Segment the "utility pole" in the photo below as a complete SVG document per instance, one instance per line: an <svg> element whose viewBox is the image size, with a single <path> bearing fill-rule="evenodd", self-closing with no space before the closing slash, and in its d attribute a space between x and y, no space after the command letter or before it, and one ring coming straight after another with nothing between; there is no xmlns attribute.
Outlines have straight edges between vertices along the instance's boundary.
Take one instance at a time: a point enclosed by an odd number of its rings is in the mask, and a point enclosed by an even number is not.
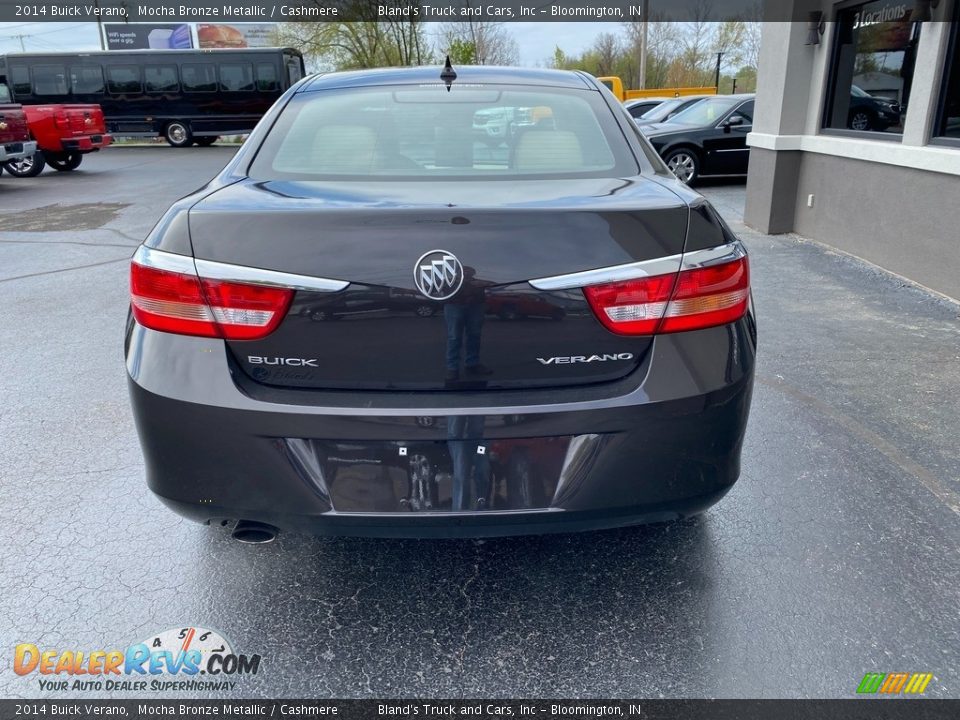
<svg viewBox="0 0 960 720"><path fill-rule="evenodd" d="M724 52L717 52L717 58L715 74L715 86L717 90L717 93L719 93L719 84L721 68L721 59Z"/></svg>
<svg viewBox="0 0 960 720"><path fill-rule="evenodd" d="M648 31L649 4L649 0L643 0L642 9L642 25L640 49L639 89L645 89L647 53Z"/></svg>
<svg viewBox="0 0 960 720"><path fill-rule="evenodd" d="M97 10L97 14L96 16L97 20L98 34L101 50L105 50L106 49L104 41L104 37L101 17L99 11L100 7L99 4L99 0L95 0L94 4Z"/></svg>

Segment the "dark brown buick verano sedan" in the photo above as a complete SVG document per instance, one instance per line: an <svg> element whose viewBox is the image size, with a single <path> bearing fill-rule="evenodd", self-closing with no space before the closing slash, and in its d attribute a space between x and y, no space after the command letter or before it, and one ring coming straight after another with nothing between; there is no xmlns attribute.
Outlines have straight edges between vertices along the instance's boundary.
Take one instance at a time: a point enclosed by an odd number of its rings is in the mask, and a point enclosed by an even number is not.
<svg viewBox="0 0 960 720"><path fill-rule="evenodd" d="M608 527L678 518L700 512L721 498L737 479L750 402L756 342L746 250L707 201L674 178L612 95L591 76L577 72L468 67L396 69L311 76L288 90L214 181L170 207L132 259L126 353L130 392L151 489L174 511L201 522L237 521L235 535L249 541L270 540L278 527L327 534L402 536L498 535ZM499 144L477 138L476 125L491 117L512 118Z"/></svg>

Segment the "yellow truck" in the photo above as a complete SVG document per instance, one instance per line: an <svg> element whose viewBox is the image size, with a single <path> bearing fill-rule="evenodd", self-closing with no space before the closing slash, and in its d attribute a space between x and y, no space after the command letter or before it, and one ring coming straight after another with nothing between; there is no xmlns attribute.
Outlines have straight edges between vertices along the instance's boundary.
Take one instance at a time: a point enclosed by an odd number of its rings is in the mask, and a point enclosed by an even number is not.
<svg viewBox="0 0 960 720"><path fill-rule="evenodd" d="M683 87L637 90L625 90L621 78L614 76L606 76L598 78L613 94L623 102L633 99L649 97L677 97L695 95L717 95L717 88L713 86L699 87Z"/></svg>

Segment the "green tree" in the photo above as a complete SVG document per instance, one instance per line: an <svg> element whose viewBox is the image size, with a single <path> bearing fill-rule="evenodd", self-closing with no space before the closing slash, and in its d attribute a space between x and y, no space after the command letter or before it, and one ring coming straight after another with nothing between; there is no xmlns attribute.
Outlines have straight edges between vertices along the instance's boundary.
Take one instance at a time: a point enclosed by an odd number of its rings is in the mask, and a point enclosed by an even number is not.
<svg viewBox="0 0 960 720"><path fill-rule="evenodd" d="M361 19L351 22L318 22L284 23L278 29L277 38L281 43L298 49L316 65L324 69L356 69L391 66L419 65L433 62L433 55L426 40L422 23L413 15L387 19L380 19L376 6L363 0L354 0L345 7L345 14ZM418 4L417 0L394 0L394 4L401 8L412 8Z"/></svg>
<svg viewBox="0 0 960 720"><path fill-rule="evenodd" d="M476 47L473 42L454 37L450 42L447 49L447 53L454 65L471 65L476 64Z"/></svg>
<svg viewBox="0 0 960 720"><path fill-rule="evenodd" d="M436 47L439 55L445 55L449 51L455 41L472 44L473 49L472 64L501 65L516 65L519 61L519 46L505 23L469 21L443 23L440 28ZM451 60L453 55L451 50Z"/></svg>

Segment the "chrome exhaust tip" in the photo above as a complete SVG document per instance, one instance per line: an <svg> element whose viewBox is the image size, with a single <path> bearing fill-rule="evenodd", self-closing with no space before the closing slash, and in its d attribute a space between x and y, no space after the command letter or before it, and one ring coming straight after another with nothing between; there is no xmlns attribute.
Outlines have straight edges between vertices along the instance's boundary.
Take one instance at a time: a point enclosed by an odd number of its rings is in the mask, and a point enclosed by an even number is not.
<svg viewBox="0 0 960 720"><path fill-rule="evenodd" d="M266 544L275 540L279 530L273 526L263 523L253 521L239 520L231 533L232 538L241 543L248 544Z"/></svg>

